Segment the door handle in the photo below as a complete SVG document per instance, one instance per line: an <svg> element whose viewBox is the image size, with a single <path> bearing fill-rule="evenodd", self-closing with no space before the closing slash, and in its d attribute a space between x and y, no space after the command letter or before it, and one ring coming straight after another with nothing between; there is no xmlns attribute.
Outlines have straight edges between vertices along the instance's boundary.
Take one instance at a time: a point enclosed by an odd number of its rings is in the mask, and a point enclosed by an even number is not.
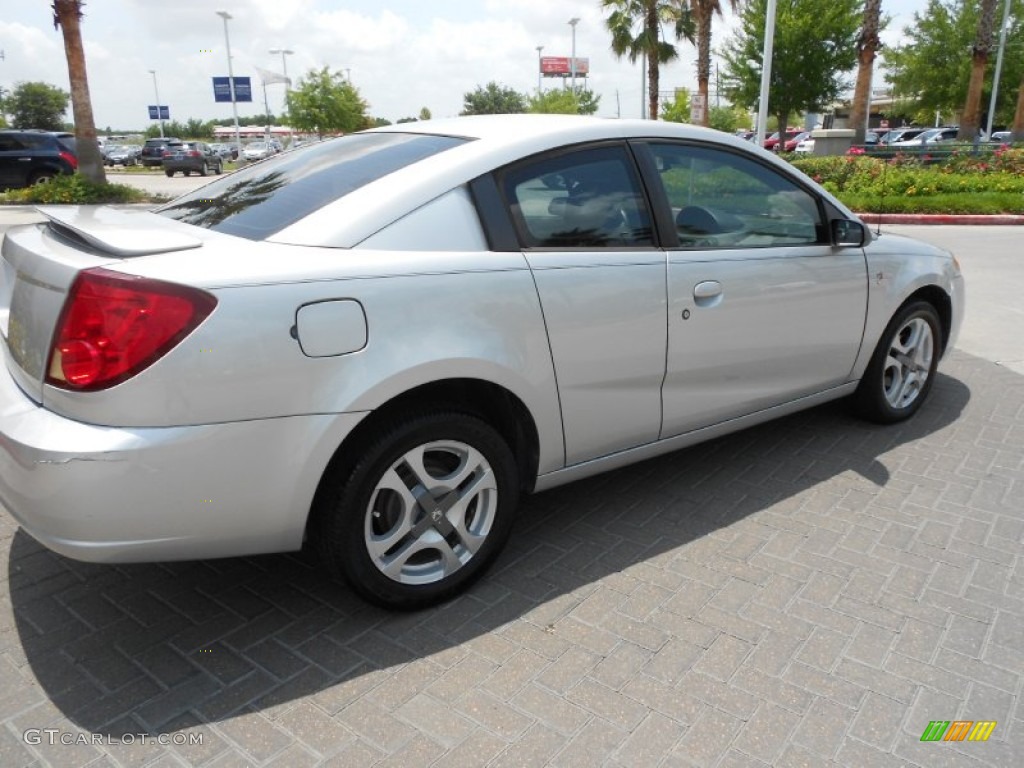
<svg viewBox="0 0 1024 768"><path fill-rule="evenodd" d="M693 294L695 299L699 301L703 300L707 301L719 296L722 294L722 285L717 281L704 281L699 283L694 287Z"/></svg>

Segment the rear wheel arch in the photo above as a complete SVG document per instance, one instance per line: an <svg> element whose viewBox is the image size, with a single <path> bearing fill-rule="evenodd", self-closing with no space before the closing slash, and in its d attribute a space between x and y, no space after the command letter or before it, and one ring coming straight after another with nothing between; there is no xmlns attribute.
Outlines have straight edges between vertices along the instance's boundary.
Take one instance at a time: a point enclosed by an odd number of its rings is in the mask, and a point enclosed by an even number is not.
<svg viewBox="0 0 1024 768"><path fill-rule="evenodd" d="M448 597L474 578L493 560L508 534L518 498L534 486L539 453L536 425L522 401L509 391L493 383L472 379L451 379L424 384L393 398L363 419L335 451L320 478L307 519L304 544L317 555L330 572L341 575L368 600L393 607L419 607ZM478 457L486 456L498 479L498 502L493 534L480 553L471 569L446 576L444 581L416 586L394 584L365 564L375 557L371 544L356 543L355 524L366 514L365 503L379 504L378 489L367 495L375 473L381 472L378 464L392 449L402 452L425 438L436 454L444 444L468 446ZM426 535L418 530L426 520L421 519L409 535ZM418 435L415 443L407 443L408 438ZM374 517L385 514L375 508Z"/></svg>
<svg viewBox="0 0 1024 768"><path fill-rule="evenodd" d="M321 476L307 525L307 534L325 493L329 493L332 479L343 476L362 446L366 445L380 429L381 425L401 418L433 411L461 412L477 417L491 425L507 442L516 459L523 493L532 492L539 461L539 438L536 425L527 407L518 396L501 386L484 380L459 378L431 382L403 392L375 409L361 421L337 448Z"/></svg>

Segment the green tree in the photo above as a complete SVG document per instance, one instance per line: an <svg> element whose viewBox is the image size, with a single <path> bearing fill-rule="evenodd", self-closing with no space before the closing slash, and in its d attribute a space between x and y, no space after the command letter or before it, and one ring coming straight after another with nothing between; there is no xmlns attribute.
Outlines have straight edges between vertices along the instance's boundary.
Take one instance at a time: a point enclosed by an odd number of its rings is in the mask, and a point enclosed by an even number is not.
<svg viewBox="0 0 1024 768"><path fill-rule="evenodd" d="M689 89L685 88L676 88L672 101L667 101L662 104L661 111L662 119L669 122L684 123L689 123L691 119L691 95Z"/></svg>
<svg viewBox="0 0 1024 768"><path fill-rule="evenodd" d="M738 107L734 107L716 106L709 109L709 127L728 133L734 133L739 129L749 124L749 115L746 110Z"/></svg>
<svg viewBox="0 0 1024 768"><path fill-rule="evenodd" d="M513 89L492 81L483 86L478 86L472 91L464 94L464 106L461 115L503 114L522 113L526 111L526 102L523 95Z"/></svg>
<svg viewBox="0 0 1024 768"><path fill-rule="evenodd" d="M648 106L650 119L657 119L660 81L660 66L678 58L678 51L669 37L676 42L685 39L694 41L694 29L688 0L602 0L602 7L610 12L606 20L606 26L611 34L611 49L618 58L625 56L634 64L640 57L646 61L648 80ZM671 25L671 34L666 32L665 25Z"/></svg>
<svg viewBox="0 0 1024 768"><path fill-rule="evenodd" d="M966 53L972 51L979 25L979 5L977 0L929 0L927 9L914 15L913 22L901 31L906 44L896 48L888 48L883 52L888 81L901 99L910 103L903 107L906 112L957 114L964 106L971 78L973 59ZM1016 96L1012 84L1024 81L1024 57L1018 53L1024 49L1024 0L1011 0L1011 18L995 115L997 123L1007 125L1013 119ZM991 91L983 87L982 102L987 106Z"/></svg>
<svg viewBox="0 0 1024 768"><path fill-rule="evenodd" d="M62 31L71 91L72 110L74 119L78 170L88 181L98 184L106 183L104 164L99 148L89 89L85 58L81 35L80 24L83 14L82 9L85 4L82 0L53 0L52 7L54 28Z"/></svg>
<svg viewBox="0 0 1024 768"><path fill-rule="evenodd" d="M792 0L778 5L771 72L768 111L775 116L783 130L787 126L790 115L805 111L823 111L850 86L844 75L856 65L856 41L859 28L860 0ZM762 49L764 36L767 0L750 0L741 11L739 28L726 44L723 53L727 78L733 83L728 92L733 103L752 108L758 101L760 88Z"/></svg>
<svg viewBox="0 0 1024 768"><path fill-rule="evenodd" d="M595 113L599 106L600 96L587 89L579 88L574 91L570 88L556 88L527 96L527 111L531 113L554 114L574 114L591 115Z"/></svg>
<svg viewBox="0 0 1024 768"><path fill-rule="evenodd" d="M185 135L190 138L203 139L209 139L213 137L213 123L210 121L204 121L190 117L185 124Z"/></svg>
<svg viewBox="0 0 1024 768"><path fill-rule="evenodd" d="M417 118L408 116L400 118L396 121L396 124L404 124L417 122Z"/></svg>
<svg viewBox="0 0 1024 768"><path fill-rule="evenodd" d="M865 139L874 61L881 44L879 34L884 25L881 18L881 0L865 0L860 31L857 41L857 49L858 69L850 120L855 132L854 144L863 144Z"/></svg>
<svg viewBox="0 0 1024 768"><path fill-rule="evenodd" d="M287 94L288 117L291 127L302 132L314 132L321 137L326 133L350 133L363 129L369 119L366 113L368 105L361 97L355 86L350 83L340 71L331 73L326 66L319 70L312 69Z"/></svg>
<svg viewBox="0 0 1024 768"><path fill-rule="evenodd" d="M419 115L419 120L424 121L432 119L432 112L425 106L421 108Z"/></svg>
<svg viewBox="0 0 1024 768"><path fill-rule="evenodd" d="M374 118L369 118L368 121L369 124L368 127L382 127L387 126L393 124L385 118L379 117Z"/></svg>
<svg viewBox="0 0 1024 768"><path fill-rule="evenodd" d="M707 126L710 120L709 85L710 76L712 29L712 20L714 15L722 16L722 0L689 0L689 4L696 26L696 43L698 51L698 91L705 106L704 117L700 124ZM729 0L729 5L734 12L738 10L741 0Z"/></svg>
<svg viewBox="0 0 1024 768"><path fill-rule="evenodd" d="M66 112L69 100L69 93L43 82L22 82L16 84L10 95L5 101L6 111L11 117L11 125L17 128L37 128L47 130L61 130L63 126L63 114Z"/></svg>

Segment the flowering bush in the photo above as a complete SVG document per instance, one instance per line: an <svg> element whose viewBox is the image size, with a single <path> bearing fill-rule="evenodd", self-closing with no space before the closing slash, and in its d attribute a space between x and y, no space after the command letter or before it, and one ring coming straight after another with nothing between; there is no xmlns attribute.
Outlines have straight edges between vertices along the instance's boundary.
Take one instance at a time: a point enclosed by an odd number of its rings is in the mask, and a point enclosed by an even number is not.
<svg viewBox="0 0 1024 768"><path fill-rule="evenodd" d="M977 200L978 196L999 195L1002 207L1012 209L1006 212L1024 211L1024 150L1004 147L983 155L955 154L940 163L924 164L919 156L898 156L887 160L865 155L852 155L833 157L813 157L794 160L793 165L801 170L845 202L856 199L865 211L864 201L898 198L915 198L914 206L927 207L927 199L943 196L942 209L948 210L958 196L965 201L964 206L972 209L981 204ZM969 205L965 202L968 196L975 199Z"/></svg>

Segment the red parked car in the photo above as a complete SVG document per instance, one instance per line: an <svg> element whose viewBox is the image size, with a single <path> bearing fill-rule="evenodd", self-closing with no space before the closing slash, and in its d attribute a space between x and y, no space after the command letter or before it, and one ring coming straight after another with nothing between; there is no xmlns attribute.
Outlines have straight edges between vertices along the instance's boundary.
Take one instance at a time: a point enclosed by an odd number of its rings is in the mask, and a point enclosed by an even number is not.
<svg viewBox="0 0 1024 768"><path fill-rule="evenodd" d="M763 145L765 149L772 151L779 151L780 136L780 132L775 132L766 140ZM798 129L787 129L783 141L787 142L795 138L801 131Z"/></svg>
<svg viewBox="0 0 1024 768"><path fill-rule="evenodd" d="M811 136L810 132L805 131L798 134L784 143L783 147L783 151L792 153L800 142L810 138Z"/></svg>

